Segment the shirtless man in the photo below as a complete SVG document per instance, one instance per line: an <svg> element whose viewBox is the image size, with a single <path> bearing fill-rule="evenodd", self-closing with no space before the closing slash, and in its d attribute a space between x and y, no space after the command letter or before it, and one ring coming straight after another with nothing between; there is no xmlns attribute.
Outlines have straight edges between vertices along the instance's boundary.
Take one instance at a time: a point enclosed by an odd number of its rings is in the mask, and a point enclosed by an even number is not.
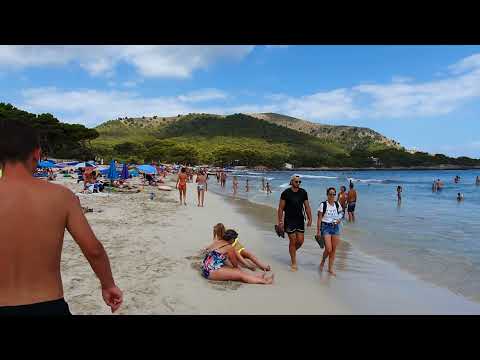
<svg viewBox="0 0 480 360"><path fill-rule="evenodd" d="M185 206L187 205L186 202L186 192L188 176L186 172L186 171L185 167L182 167L180 172L178 175L177 180L176 187L179 191L180 200L180 204L182 204L182 200Z"/></svg>
<svg viewBox="0 0 480 360"><path fill-rule="evenodd" d="M0 217L1 221L0 242L0 314L33 315L70 315L68 304L64 300L63 287L60 270L60 262L65 229L69 231L87 259L100 282L103 299L113 313L119 308L123 300L122 292L116 285L113 278L108 257L103 246L95 236L84 215L77 197L68 188L34 178L32 175L41 156L38 133L29 126L14 119L0 119L0 162L4 171L0 184Z"/></svg>
<svg viewBox="0 0 480 360"><path fill-rule="evenodd" d="M348 216L348 221L355 222L355 217L354 213L357 199L357 193L355 189L354 190L354 186L353 182L350 182L349 187L349 191L347 194L347 200L348 204L347 208Z"/></svg>
<svg viewBox="0 0 480 360"><path fill-rule="evenodd" d="M205 191L207 191L207 179L203 171L200 171L196 178L198 197L198 205L196 206L203 207L204 205L204 199Z"/></svg>

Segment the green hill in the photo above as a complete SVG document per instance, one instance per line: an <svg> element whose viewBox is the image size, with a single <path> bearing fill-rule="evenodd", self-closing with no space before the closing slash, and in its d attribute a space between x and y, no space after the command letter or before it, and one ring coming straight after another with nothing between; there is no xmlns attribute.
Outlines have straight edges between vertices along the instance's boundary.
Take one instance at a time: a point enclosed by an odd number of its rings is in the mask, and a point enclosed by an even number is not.
<svg viewBox="0 0 480 360"><path fill-rule="evenodd" d="M296 167L358 167L433 166L445 165L474 166L480 165L480 160L463 157L455 159L439 154L434 156L420 152L411 154L397 143L370 129L348 126L321 125L279 114L267 113L263 114L237 114L225 116L209 114L191 114L172 117L126 118L109 121L95 128L101 136L92 142L96 153L106 158L115 157L124 160L174 162L197 164L202 163L222 165L263 165L276 168L282 167L284 163L291 163Z"/></svg>
<svg viewBox="0 0 480 360"><path fill-rule="evenodd" d="M349 151L357 149L380 150L378 149L395 148L400 149L401 145L397 142L386 137L368 128L351 126L333 125L327 125L315 123L300 119L284 115L273 113L252 113L251 116L310 135L317 137L323 141L336 143Z"/></svg>
<svg viewBox="0 0 480 360"><path fill-rule="evenodd" d="M224 116L208 114L190 114L173 118L121 119L107 122L96 128L100 136L93 144L98 151L107 157L114 154L129 157L133 151L140 157L150 160L177 161L225 164L263 165L280 168L285 162L292 162L298 166L319 166L323 164L335 165L340 157L344 157L349 154L343 147L333 143L327 143L315 137L243 114Z"/></svg>

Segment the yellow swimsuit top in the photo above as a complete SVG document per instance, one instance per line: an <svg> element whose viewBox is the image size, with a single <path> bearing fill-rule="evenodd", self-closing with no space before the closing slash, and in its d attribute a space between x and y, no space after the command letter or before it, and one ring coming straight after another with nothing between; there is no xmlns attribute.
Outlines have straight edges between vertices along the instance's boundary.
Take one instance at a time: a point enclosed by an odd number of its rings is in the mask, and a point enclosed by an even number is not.
<svg viewBox="0 0 480 360"><path fill-rule="evenodd" d="M232 244L231 246L237 251L240 253L241 251L245 249L244 246L240 243L238 237Z"/></svg>

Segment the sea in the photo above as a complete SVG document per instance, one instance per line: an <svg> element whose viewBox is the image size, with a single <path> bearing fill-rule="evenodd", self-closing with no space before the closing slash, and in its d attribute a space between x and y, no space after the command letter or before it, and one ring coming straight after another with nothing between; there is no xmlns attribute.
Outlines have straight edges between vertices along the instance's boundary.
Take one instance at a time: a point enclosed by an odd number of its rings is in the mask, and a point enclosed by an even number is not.
<svg viewBox="0 0 480 360"><path fill-rule="evenodd" d="M306 237L313 237L317 210L321 201L325 200L327 187L335 187L338 194L341 184L347 187L352 180L358 195L355 224L344 221L341 226L344 254L339 261L341 268L367 274L374 271L368 259L375 258L392 265L424 281L449 290L453 293L475 303L480 303L480 186L475 186L475 178L480 175L480 170L370 170L366 171L282 171L269 172L241 171L228 173L226 190L218 186L215 176L209 176L209 189L232 198L232 177L237 175L239 182L238 192L235 197L253 203L267 205L273 209L277 208L281 192L289 187L289 178L295 174L301 177L301 187L307 191L314 218L313 227L306 232ZM319 251L313 244L302 251L311 253L311 267L317 262ZM432 182L440 178L444 183L443 190L432 192ZM270 183L273 193L269 194L262 190L262 177ZM403 188L402 201L398 203L396 189L399 184ZM273 233L274 218L270 216L265 225L272 228ZM465 196L463 202L456 201L459 192ZM250 188L248 193L244 190L248 178ZM460 178L459 184L453 181L457 174ZM279 255L288 258L288 253Z"/></svg>

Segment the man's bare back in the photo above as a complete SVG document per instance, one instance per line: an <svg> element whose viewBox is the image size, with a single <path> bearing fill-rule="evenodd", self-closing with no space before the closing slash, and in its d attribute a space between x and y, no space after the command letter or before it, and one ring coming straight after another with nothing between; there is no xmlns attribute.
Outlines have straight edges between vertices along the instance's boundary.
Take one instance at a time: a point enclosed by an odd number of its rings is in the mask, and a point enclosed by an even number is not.
<svg viewBox="0 0 480 360"><path fill-rule="evenodd" d="M59 299L63 297L63 290L60 271L60 260L65 228L69 226L75 228L75 222L82 221L83 215L74 195L71 191L62 186L31 178L19 181L0 180L0 217L2 221L0 241L0 306L37 303L46 301Z"/></svg>

